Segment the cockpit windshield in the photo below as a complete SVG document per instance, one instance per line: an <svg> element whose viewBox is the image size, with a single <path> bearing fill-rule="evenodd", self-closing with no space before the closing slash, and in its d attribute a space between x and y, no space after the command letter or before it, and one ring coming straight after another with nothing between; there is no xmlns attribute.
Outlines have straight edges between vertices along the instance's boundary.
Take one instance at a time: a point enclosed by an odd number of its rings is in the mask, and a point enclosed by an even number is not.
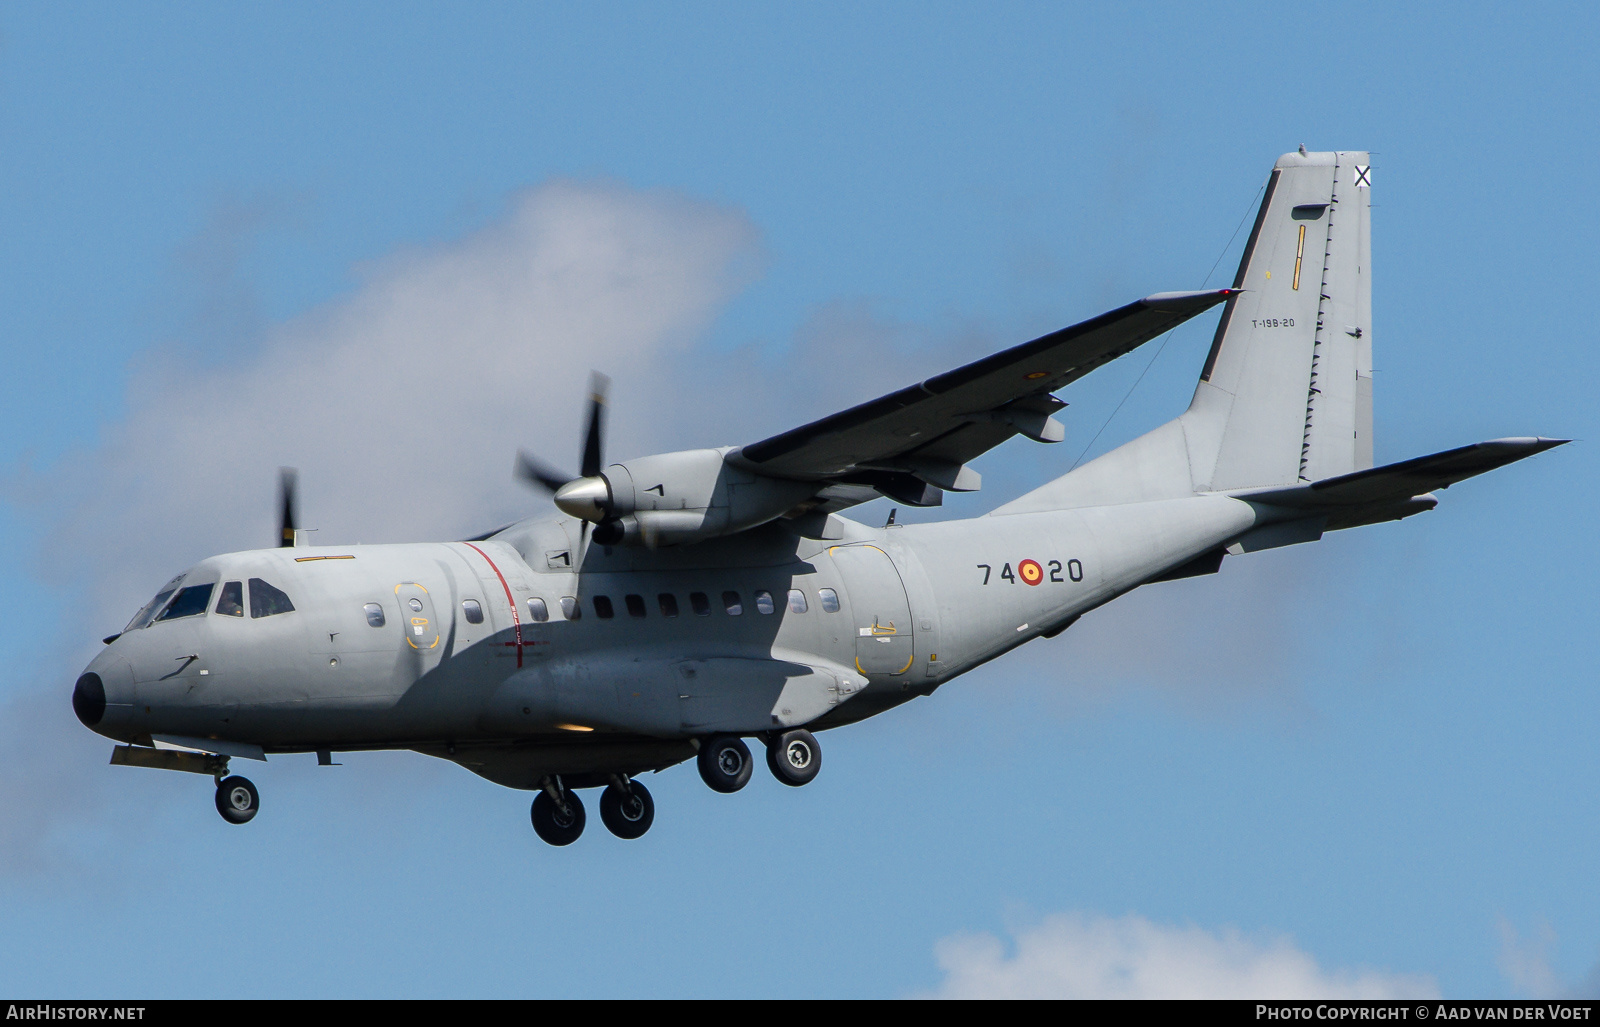
<svg viewBox="0 0 1600 1027"><path fill-rule="evenodd" d="M176 591L184 576L180 574L164 585L152 599L139 610L125 628L124 632L135 630L147 626Z"/></svg>
<svg viewBox="0 0 1600 1027"><path fill-rule="evenodd" d="M179 590L176 596L156 617L156 621L162 621L205 614L217 582L209 582L204 584L188 585Z"/></svg>

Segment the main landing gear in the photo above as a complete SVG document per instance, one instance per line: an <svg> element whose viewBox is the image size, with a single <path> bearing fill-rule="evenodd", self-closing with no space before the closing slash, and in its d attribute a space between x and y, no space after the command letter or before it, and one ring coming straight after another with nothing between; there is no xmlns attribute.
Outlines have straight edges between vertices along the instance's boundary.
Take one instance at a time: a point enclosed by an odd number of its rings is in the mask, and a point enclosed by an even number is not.
<svg viewBox="0 0 1600 1027"><path fill-rule="evenodd" d="M772 736L767 747L767 762L770 770L779 781L787 785L798 787L808 783L816 777L821 768L820 748L813 734L803 729L796 729Z"/></svg>
<svg viewBox="0 0 1600 1027"><path fill-rule="evenodd" d="M249 822L259 810L259 794L252 782L241 776L229 776L218 781L215 797L215 804L220 815L231 824L243 824Z"/></svg>
<svg viewBox="0 0 1600 1027"><path fill-rule="evenodd" d="M530 810L532 825L540 838L553 846L566 846L580 838L586 823L586 812L578 793L553 775L544 778ZM624 774L613 774L599 797L600 817L607 830L621 839L641 838L652 825L655 811L653 799L644 785ZM750 781L754 764L746 741L735 735L716 735L700 742L697 763L702 778L715 792L730 793L740 790ZM794 788L811 782L821 768L820 746L812 733L802 728L765 734L767 766L779 781ZM219 809L223 808L222 793L219 789ZM599 783L589 777L584 786Z"/></svg>
<svg viewBox="0 0 1600 1027"><path fill-rule="evenodd" d="M782 783L797 787L808 783L816 777L821 767L820 746L812 733L803 728L767 735L767 764L774 776ZM701 776L707 785L718 792L731 793L742 789L749 781L753 765L748 747L741 738L730 735L719 735L702 742L699 750L698 765Z"/></svg>
<svg viewBox="0 0 1600 1027"><path fill-rule="evenodd" d="M554 846L565 846L577 840L584 830L586 819L584 806L576 791L565 787L558 777L545 778L542 789L533 801L531 811L532 825L541 839ZM599 799L601 819L608 830L621 839L636 839L643 836L653 823L654 811L653 798L643 784L624 775L614 775Z"/></svg>

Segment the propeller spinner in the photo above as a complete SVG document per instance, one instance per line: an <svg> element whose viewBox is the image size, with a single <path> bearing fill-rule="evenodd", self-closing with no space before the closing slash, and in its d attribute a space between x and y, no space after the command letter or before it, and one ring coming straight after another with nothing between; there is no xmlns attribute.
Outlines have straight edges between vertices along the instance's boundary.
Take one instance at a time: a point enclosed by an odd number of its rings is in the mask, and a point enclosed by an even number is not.
<svg viewBox="0 0 1600 1027"><path fill-rule="evenodd" d="M603 465L604 414L610 379L595 371L591 378L588 421L581 456L580 475L575 477L561 473L525 451L519 451L515 473L518 478L551 493L558 508L572 516L586 522L602 523L610 517L611 498L609 485L600 472Z"/></svg>

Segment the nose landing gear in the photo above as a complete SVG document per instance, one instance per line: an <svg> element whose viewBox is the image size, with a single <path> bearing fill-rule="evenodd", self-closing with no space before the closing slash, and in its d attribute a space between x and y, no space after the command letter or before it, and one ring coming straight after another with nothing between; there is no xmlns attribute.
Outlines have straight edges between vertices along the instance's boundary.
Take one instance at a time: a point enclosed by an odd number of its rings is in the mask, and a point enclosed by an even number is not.
<svg viewBox="0 0 1600 1027"><path fill-rule="evenodd" d="M241 776L230 776L220 780L216 788L215 803L218 811L225 820L232 824L243 824L249 822L259 810L259 794L252 782Z"/></svg>

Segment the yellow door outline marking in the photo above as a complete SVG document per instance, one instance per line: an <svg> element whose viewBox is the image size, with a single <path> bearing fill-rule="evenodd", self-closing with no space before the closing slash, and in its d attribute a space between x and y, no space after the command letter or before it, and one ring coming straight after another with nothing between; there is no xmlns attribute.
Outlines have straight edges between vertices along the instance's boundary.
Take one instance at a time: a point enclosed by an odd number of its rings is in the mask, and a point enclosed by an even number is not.
<svg viewBox="0 0 1600 1027"><path fill-rule="evenodd" d="M882 626L875 615L873 627L858 629L860 637L887 637L897 635L897 630L893 621L886 627ZM877 550L890 560L893 567L893 560L882 548L872 545L858 545L856 546L830 546L828 550L830 559L835 551L846 548L857 549L871 548ZM905 665L899 670L891 673L896 675L905 673L912 666L915 656L913 651ZM855 660L856 669L864 676L870 677L870 673L860 666L859 654Z"/></svg>
<svg viewBox="0 0 1600 1027"><path fill-rule="evenodd" d="M413 582L402 582L395 586L394 591L398 599L401 588L408 585L419 589L431 598L431 593L419 583ZM422 651L425 647L418 646L412 639L411 635L407 633L406 638L409 645L414 649ZM440 641L440 635L436 631L432 642L426 649L430 650L436 647ZM429 618L421 617L411 617L408 622L414 625L419 621L426 625Z"/></svg>

